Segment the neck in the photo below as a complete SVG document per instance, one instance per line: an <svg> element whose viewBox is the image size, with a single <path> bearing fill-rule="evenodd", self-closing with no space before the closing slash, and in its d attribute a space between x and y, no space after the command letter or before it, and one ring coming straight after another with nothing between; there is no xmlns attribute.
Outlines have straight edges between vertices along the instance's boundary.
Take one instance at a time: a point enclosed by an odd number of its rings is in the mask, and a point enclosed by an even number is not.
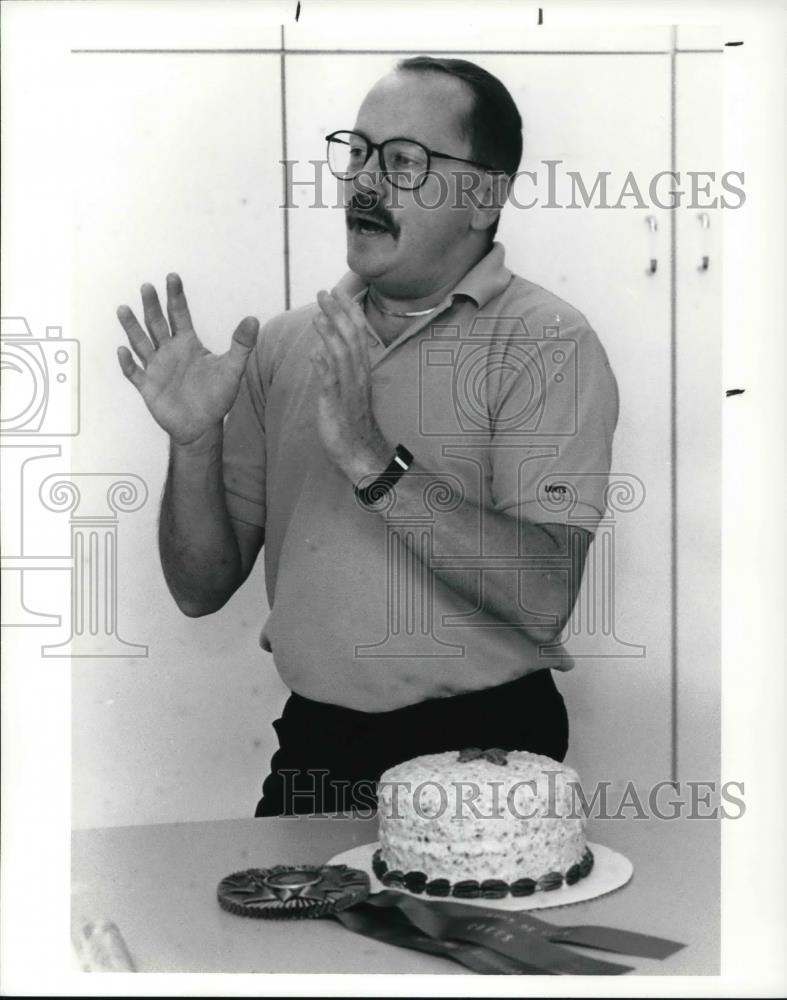
<svg viewBox="0 0 787 1000"><path fill-rule="evenodd" d="M413 323L417 322L415 318L408 318L396 317L383 313L375 304L372 298L367 294L364 300L364 308L368 320L382 342L388 346ZM428 320L428 315L422 318Z"/></svg>
<svg viewBox="0 0 787 1000"><path fill-rule="evenodd" d="M383 305L373 287L369 286L367 293L372 304L377 311L387 316L399 319L411 319L429 315L436 310L437 305L417 310L409 310L401 311L392 309Z"/></svg>
<svg viewBox="0 0 787 1000"><path fill-rule="evenodd" d="M379 282L374 280L370 281L371 299L376 312L390 317L392 313L409 323L416 317L402 315L406 313L414 314L427 311L438 305L465 275L490 251L491 247L485 245L458 263L448 278L443 276L438 284L426 289L401 286L383 279Z"/></svg>

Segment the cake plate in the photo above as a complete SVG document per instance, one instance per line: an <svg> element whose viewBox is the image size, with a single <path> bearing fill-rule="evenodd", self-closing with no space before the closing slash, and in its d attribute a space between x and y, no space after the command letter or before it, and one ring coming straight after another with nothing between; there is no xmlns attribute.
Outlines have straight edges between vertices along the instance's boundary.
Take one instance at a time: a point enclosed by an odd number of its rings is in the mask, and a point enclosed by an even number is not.
<svg viewBox="0 0 787 1000"><path fill-rule="evenodd" d="M550 891L539 890L529 897L505 897L501 899L458 899L454 897L431 897L423 893L415 894L403 888L385 886L375 875L372 868L372 857L379 844L375 842L358 846L334 856L327 864L343 864L366 872L370 879L371 892L398 891L425 901L453 902L473 906L510 911L521 911L547 908L572 904L593 899L621 888L632 878L633 866L630 860L623 855L599 844L587 843L594 856L594 864L590 873L584 878L570 886L564 884L558 888Z"/></svg>

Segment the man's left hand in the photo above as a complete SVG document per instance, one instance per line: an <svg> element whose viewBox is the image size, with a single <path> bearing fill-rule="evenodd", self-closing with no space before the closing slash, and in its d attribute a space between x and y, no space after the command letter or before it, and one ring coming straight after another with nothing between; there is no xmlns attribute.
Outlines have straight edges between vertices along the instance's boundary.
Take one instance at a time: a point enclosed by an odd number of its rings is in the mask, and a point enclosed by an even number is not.
<svg viewBox="0 0 787 1000"><path fill-rule="evenodd" d="M360 305L337 289L331 293L320 291L317 298L320 309L313 322L322 342L311 354L311 360L319 379L321 390L318 400L318 432L328 455L354 484L365 476L381 472L389 463L391 447L386 441L373 414L371 395L371 378L367 339L370 335L368 323Z"/></svg>

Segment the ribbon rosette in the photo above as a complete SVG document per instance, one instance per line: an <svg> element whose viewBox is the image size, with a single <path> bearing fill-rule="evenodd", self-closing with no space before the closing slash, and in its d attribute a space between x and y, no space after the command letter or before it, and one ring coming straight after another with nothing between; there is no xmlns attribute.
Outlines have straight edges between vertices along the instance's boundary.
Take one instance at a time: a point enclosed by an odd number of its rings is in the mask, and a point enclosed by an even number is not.
<svg viewBox="0 0 787 1000"><path fill-rule="evenodd" d="M316 917L329 915L365 899L369 893L369 878L365 872L342 865L310 865L292 866L280 865L266 869L250 869L229 875L218 884L217 895L222 908L237 915L268 918Z"/></svg>

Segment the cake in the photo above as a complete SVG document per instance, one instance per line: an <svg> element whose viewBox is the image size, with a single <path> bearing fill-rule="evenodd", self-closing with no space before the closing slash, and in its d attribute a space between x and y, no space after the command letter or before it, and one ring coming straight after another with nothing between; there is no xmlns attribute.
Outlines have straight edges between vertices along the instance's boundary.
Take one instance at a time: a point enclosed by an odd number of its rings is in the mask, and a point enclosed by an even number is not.
<svg viewBox="0 0 787 1000"><path fill-rule="evenodd" d="M379 847L373 857L373 871L386 886L429 895L463 898L524 896L573 884L590 872L594 859L585 839L585 816L577 801L578 777L575 771L551 758L523 751L472 749L419 756L385 771L378 785Z"/></svg>

